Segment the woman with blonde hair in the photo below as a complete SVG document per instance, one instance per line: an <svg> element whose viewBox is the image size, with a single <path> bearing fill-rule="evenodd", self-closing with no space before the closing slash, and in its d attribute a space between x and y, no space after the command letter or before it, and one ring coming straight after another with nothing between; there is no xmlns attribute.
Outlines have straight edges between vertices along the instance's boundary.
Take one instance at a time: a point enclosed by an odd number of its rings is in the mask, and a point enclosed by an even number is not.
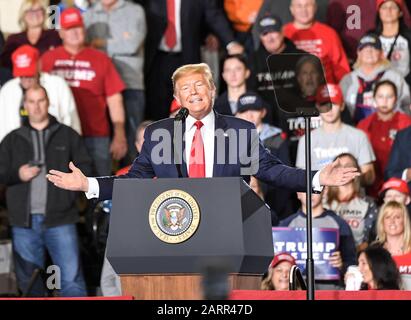
<svg viewBox="0 0 411 320"><path fill-rule="evenodd" d="M390 201L382 206L380 210L377 222L377 238L376 242L380 244L389 251L396 263L401 274L411 274L411 224L406 207L402 204L394 201Z"/></svg>
<svg viewBox="0 0 411 320"><path fill-rule="evenodd" d="M296 264L295 258L290 254L286 252L282 252L275 255L269 267L267 272L264 276L261 283L261 290L283 290L281 291L289 290L289 280L291 267Z"/></svg>
<svg viewBox="0 0 411 320"><path fill-rule="evenodd" d="M395 85L398 91L397 92L396 110L401 110L407 114L411 114L410 105L410 92L408 84L405 81L403 75L391 67L390 62L385 58L381 42L377 34L366 34L361 39L358 45L357 52L357 60L354 66L354 71L344 76L340 83L346 105L355 124L376 111L373 93L376 83L383 80L391 80Z"/></svg>
<svg viewBox="0 0 411 320"><path fill-rule="evenodd" d="M24 0L19 11L19 23L23 31L20 33L10 35L7 40L0 58L1 65L6 68L12 69L11 56L16 49L23 45L28 44L38 49L41 54L57 46L61 45L61 40L58 33L55 29L47 29L47 6L45 0Z"/></svg>

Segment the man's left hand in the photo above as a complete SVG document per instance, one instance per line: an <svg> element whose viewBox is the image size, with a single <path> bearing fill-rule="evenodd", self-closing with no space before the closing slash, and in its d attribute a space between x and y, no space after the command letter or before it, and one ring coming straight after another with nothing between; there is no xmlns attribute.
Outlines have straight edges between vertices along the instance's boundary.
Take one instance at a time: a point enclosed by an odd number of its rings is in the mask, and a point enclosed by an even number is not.
<svg viewBox="0 0 411 320"><path fill-rule="evenodd" d="M110 151L112 155L115 160L119 160L123 158L125 155L127 151L127 141L125 135L115 134L114 136L110 147Z"/></svg>
<svg viewBox="0 0 411 320"><path fill-rule="evenodd" d="M323 186L341 186L346 184L353 180L356 177L362 174L354 167L344 168L346 167L341 167L340 160L338 159L332 163L323 168L320 172L320 184Z"/></svg>

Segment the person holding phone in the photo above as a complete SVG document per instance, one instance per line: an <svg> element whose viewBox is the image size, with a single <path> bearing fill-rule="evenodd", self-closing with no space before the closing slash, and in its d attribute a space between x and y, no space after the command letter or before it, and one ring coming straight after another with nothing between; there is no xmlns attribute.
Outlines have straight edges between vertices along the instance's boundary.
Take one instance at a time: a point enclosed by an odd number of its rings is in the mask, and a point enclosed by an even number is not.
<svg viewBox="0 0 411 320"><path fill-rule="evenodd" d="M26 91L24 106L28 115L28 120L24 122L23 126L9 133L2 141L0 145L0 183L7 185L7 202L12 236L15 261L15 269L19 288L25 295L34 296L45 296L45 287L36 281L29 293L29 285L33 272L37 269L45 269L46 248L50 254L53 264L60 268L61 286L57 293L62 296L83 296L87 294L80 261L76 227L75 223L79 222L79 215L76 206L76 195L72 192L62 190L55 187L47 182L46 175L48 168L58 167L64 170L66 161L74 161L86 172L91 172L91 160L79 135L71 128L58 122L55 118L48 113L49 101L45 87L35 86Z"/></svg>

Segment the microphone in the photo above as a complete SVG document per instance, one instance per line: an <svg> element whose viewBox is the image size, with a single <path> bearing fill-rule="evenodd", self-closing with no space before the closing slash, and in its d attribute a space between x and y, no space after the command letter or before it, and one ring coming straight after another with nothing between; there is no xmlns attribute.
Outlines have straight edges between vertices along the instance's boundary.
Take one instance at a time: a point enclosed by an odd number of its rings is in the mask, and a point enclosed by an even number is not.
<svg viewBox="0 0 411 320"><path fill-rule="evenodd" d="M185 121L185 120L189 114L189 110L187 108L183 107L181 107L179 111L176 115L174 119L176 121Z"/></svg>
<svg viewBox="0 0 411 320"><path fill-rule="evenodd" d="M181 108L177 114L174 119L174 130L173 139L174 159L179 179L183 177L181 168L182 162L182 150L183 150L182 146L183 134L182 130L183 124L189 113L188 109L184 107L181 107Z"/></svg>

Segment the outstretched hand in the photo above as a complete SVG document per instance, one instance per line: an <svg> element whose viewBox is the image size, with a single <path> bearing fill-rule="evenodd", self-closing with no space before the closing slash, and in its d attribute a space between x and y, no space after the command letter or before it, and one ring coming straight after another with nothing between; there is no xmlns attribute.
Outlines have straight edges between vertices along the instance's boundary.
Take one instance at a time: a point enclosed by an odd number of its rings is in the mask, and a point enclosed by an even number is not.
<svg viewBox="0 0 411 320"><path fill-rule="evenodd" d="M69 162L69 167L72 172L66 173L56 170L50 170L48 175L46 175L47 179L57 187L67 190L74 191L80 191L87 192L89 187L87 177L83 174L81 170L76 167L73 162Z"/></svg>
<svg viewBox="0 0 411 320"><path fill-rule="evenodd" d="M341 186L346 184L352 181L356 177L361 175L357 168L353 167L346 168L341 166L340 159L336 159L335 161L323 168L320 172L320 184L323 186Z"/></svg>

